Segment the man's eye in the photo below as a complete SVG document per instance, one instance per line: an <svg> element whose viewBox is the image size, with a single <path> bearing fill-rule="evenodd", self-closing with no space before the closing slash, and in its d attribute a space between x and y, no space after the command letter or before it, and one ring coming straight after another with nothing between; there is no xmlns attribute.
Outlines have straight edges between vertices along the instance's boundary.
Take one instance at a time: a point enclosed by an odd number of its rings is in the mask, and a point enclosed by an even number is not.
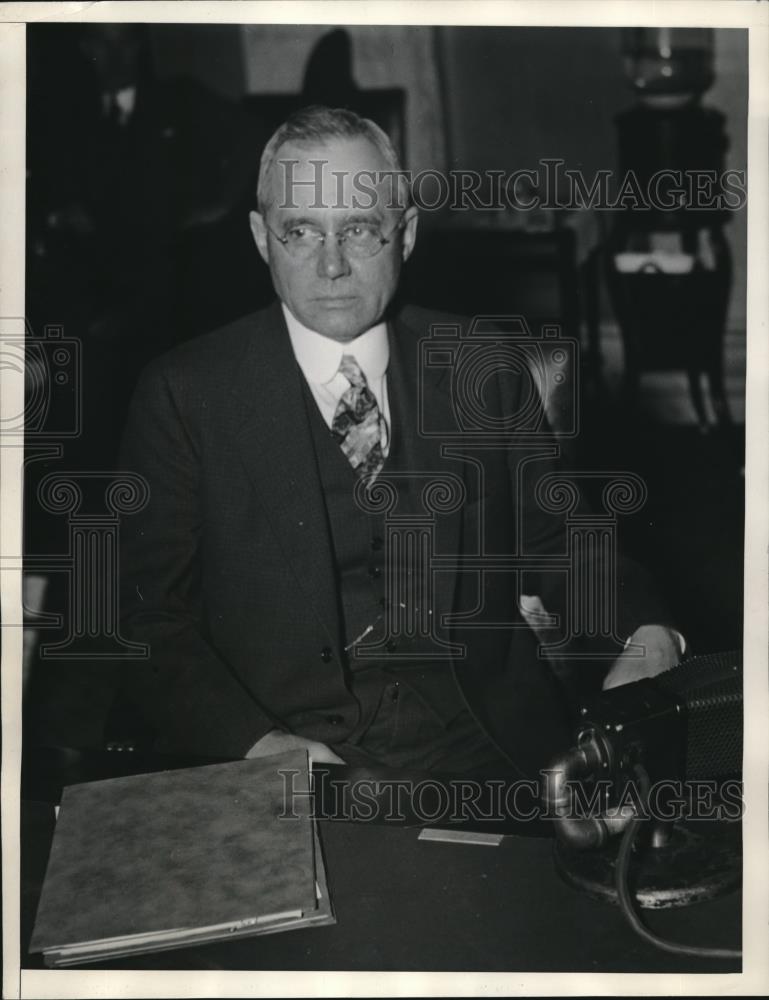
<svg viewBox="0 0 769 1000"><path fill-rule="evenodd" d="M345 238L350 239L357 240L369 238L376 234L376 228L366 224L355 224L345 228L344 233Z"/></svg>
<svg viewBox="0 0 769 1000"><path fill-rule="evenodd" d="M309 242L320 237L318 231L307 227L299 226L290 228L286 233L286 239L292 242Z"/></svg>

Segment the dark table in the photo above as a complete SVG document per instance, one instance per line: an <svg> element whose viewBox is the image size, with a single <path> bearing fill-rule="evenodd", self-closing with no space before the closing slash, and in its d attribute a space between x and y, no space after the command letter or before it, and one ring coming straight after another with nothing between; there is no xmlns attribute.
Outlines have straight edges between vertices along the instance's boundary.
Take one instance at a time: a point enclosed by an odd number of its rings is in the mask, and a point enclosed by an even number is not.
<svg viewBox="0 0 769 1000"><path fill-rule="evenodd" d="M634 935L615 906L594 900L564 884L553 865L553 842L545 825L507 824L508 833L497 847L418 840L420 828L410 825L406 823L358 822L324 819L318 824L337 924L81 966L94 969L173 970L341 970L721 973L740 971L740 962L681 957L658 951ZM64 783L192 763L143 758L130 754L70 754L26 757L22 788L22 968L43 968L41 956L26 952L55 824L53 806ZM739 891L682 909L654 911L644 917L655 933L682 943L735 948L740 945L741 903ZM338 780L353 770L328 768Z"/></svg>

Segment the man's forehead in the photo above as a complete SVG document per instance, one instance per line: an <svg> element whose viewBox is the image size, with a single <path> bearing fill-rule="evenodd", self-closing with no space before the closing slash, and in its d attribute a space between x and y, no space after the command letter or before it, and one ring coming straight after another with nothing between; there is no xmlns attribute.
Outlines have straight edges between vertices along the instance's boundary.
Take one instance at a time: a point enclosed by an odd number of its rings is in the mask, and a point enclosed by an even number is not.
<svg viewBox="0 0 769 1000"><path fill-rule="evenodd" d="M276 160L287 159L296 160L305 165L314 160L325 160L342 170L346 167L353 169L365 167L378 170L387 168L387 164L384 155L368 137L361 135L355 136L330 136L325 140L289 141L280 146L276 154Z"/></svg>
<svg viewBox="0 0 769 1000"><path fill-rule="evenodd" d="M381 211L387 208L392 200L390 193L395 186L391 167L380 150L364 136L332 138L325 142L285 143L276 152L272 173L273 205L279 209L305 209L320 210L356 208Z"/></svg>

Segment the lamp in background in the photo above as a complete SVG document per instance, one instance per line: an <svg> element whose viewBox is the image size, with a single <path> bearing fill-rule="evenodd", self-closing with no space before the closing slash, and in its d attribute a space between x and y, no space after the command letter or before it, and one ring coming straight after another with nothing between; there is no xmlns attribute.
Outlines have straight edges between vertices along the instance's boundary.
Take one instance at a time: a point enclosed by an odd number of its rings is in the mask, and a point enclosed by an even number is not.
<svg viewBox="0 0 769 1000"><path fill-rule="evenodd" d="M640 99L649 107L677 107L699 98L714 82L714 37L713 28L623 28L622 39L622 51L626 73Z"/></svg>
<svg viewBox="0 0 769 1000"><path fill-rule="evenodd" d="M701 381L705 374L715 422L723 427L730 422L724 387L723 346L732 272L731 255L724 233L730 202L724 186L724 159L728 144L723 113L702 105L700 98L714 81L714 31L706 28L634 28L622 30L621 46L626 75L637 99L635 105L616 117L620 182L634 181L633 189L648 193L645 204L637 204L631 196L617 216L609 243L607 282L612 304L622 333L625 359L624 399L632 404L637 396L641 371L681 369L687 373L691 398L700 429L707 432L711 422Z"/></svg>

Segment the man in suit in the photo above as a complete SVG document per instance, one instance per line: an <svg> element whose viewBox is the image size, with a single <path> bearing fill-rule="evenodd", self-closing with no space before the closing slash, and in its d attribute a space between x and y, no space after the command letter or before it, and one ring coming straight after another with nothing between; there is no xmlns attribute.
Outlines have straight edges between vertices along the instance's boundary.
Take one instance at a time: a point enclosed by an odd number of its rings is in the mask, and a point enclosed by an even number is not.
<svg viewBox="0 0 769 1000"><path fill-rule="evenodd" d="M151 364L140 381L125 434L123 468L141 472L150 486L149 504L124 522L122 560L124 635L151 647L148 662L127 668L128 691L151 724L156 749L226 757L261 755L306 746L313 759L467 772L502 767L531 776L569 743L569 724L560 688L521 612L522 574L480 569L477 556L528 558L524 593L563 616L565 597L547 561L564 553L564 520L536 500L536 483L555 468L554 450L542 438L541 406L536 414L537 439L514 425L502 446L444 447L458 436L451 374L420 363L420 342L458 319L395 304L399 275L416 242L417 218L393 148L378 126L350 112L313 107L291 117L269 141L262 158L252 232L280 302L180 348ZM605 683L617 684L673 666L680 650L643 581L631 571L622 577L617 634L644 644L645 657L619 655ZM525 410L526 378L510 372L485 384L484 407L496 417Z"/></svg>

